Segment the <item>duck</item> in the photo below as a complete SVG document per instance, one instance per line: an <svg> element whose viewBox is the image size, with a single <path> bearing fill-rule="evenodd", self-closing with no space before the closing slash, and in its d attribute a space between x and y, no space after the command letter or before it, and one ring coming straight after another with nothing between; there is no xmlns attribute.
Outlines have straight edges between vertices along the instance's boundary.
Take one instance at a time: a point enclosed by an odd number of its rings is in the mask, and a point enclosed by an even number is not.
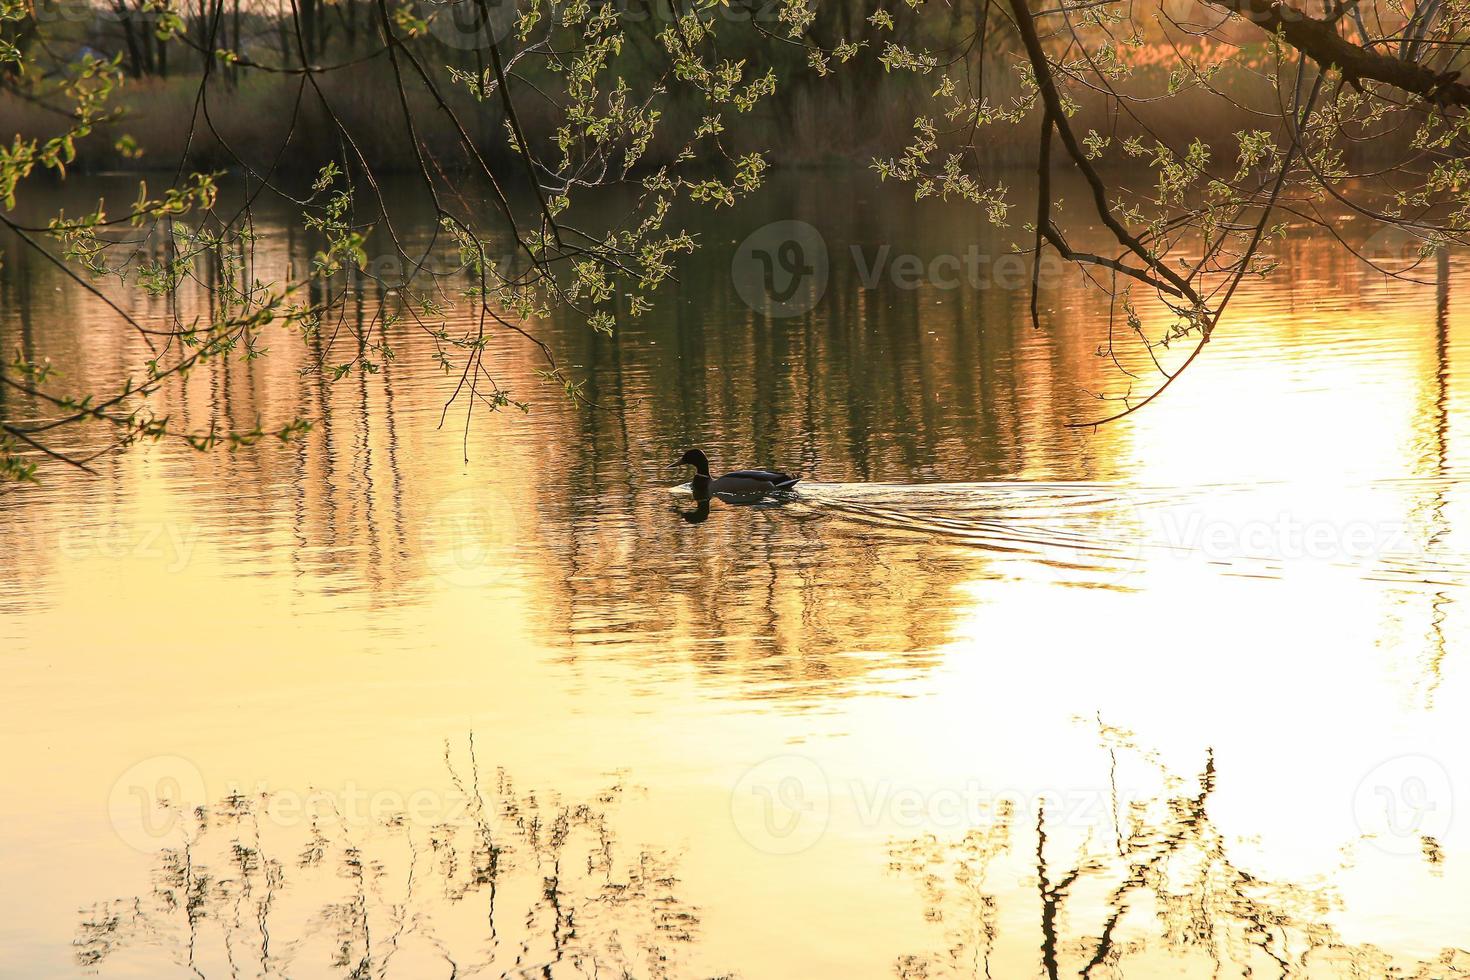
<svg viewBox="0 0 1470 980"><path fill-rule="evenodd" d="M715 478L711 477L709 460L706 454L698 449L689 449L679 460L668 467L693 466L697 472L690 483L696 498L707 498L711 494L749 495L791 490L801 479L781 472L755 469L734 471Z"/></svg>

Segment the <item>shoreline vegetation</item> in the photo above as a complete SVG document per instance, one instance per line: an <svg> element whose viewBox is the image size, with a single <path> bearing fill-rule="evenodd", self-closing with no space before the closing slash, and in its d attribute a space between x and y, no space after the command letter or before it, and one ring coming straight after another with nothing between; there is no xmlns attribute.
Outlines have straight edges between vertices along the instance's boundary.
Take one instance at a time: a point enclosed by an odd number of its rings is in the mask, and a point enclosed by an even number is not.
<svg viewBox="0 0 1470 980"><path fill-rule="evenodd" d="M454 127L440 124L440 109L422 86L405 89L419 147L403 123L397 86L373 54L373 6L364 0L344 0L326 7L317 0L297 0L301 26L312 50L297 51L289 37L290 7L277 12L224 7L223 23L206 28L203 16L185 17L168 43L158 39L160 12L149 3L93 5L81 0L37 3L38 19L63 27L64 43L49 42L64 67L90 57L116 60L124 78L93 133L76 144L69 170L82 173L213 171L309 175L358 153L380 174L417 172L420 149L431 167L451 175L475 166ZM736 52L748 66L773 69L781 82L726 134L732 151L764 153L771 167L789 169L872 165L912 140L916 118L929 118L945 129L945 101L924 76L890 70L875 53L875 43L834 77L805 69L800 58L769 47ZM1117 141L1177 132L1229 151L1240 132L1269 128L1278 93L1267 76L1268 45L1254 28L1243 24L1233 45L1197 38L1181 53L1179 40L1161 37L1112 54L1127 73L1118 76L1113 90L1141 94L1178 88L1183 53L1195 64L1221 63L1206 87L1180 91L1143 114L1123 113L1103 93L1078 93L1071 127ZM470 81L443 92L479 155L511 176L522 170L500 102L475 98L473 80L486 72L481 37L463 32L455 20L456 5L427 4L426 41L446 70ZM48 100L43 79L0 74L0 132L10 139L45 141L65 132L73 120L64 103ZM1002 110L1025 100L1024 54L1008 36L999 34L969 56L989 63L982 98ZM1026 125L996 120L991 139L976 142L966 151L983 167L1035 167L1036 143ZM641 162L650 171L673 161L683 146L679 134L698 124L705 107L693 101L673 105ZM527 98L517 111L525 130L544 137L555 133L563 110L546 99ZM1347 149L1347 162L1369 162L1387 154L1382 143L1366 142ZM357 142L355 150L343 146L322 99ZM634 90L661 85L650 69L647 79L632 79ZM203 55L211 32L223 40L213 57ZM307 78L297 68L306 64L332 64ZM842 26L857 37L864 26L857 21ZM656 15L645 26L651 35L662 25Z"/></svg>
<svg viewBox="0 0 1470 980"><path fill-rule="evenodd" d="M89 174L195 171L258 172L308 176L344 154L318 99L289 75L251 73L232 83L213 81L199 100L201 74L127 79L114 99L111 113L89 138L79 141L70 171ZM738 148L766 152L772 169L867 168L910 138L915 117L934 113L929 94L910 84L900 97L865 104L859 95L839 86L797 86L740 127ZM339 119L356 135L359 149L379 174L416 173L414 146L396 117L381 110L386 100L398 98L390 80L366 70L359 75L325 75L319 81ZM1221 112L1218 100L1206 94L1185 93L1167 103L1168 114L1192 120L1188 131L1206 143L1233 146L1236 133L1261 126L1243 95L1232 111ZM451 101L481 156L513 178L519 160L505 136L506 122L501 106L454 92ZM0 88L0 130L10 138L47 140L65 131L70 119L55 108L9 88ZM974 149L980 165L1002 169L1035 167L1036 147L1022 125L998 122L992 139ZM455 132L426 124L417 133L429 163L447 175L474 168ZM1136 122L1114 116L1101 99L1079 101L1073 128L1124 139L1142 134ZM1394 140L1357 144L1346 155L1350 163L1369 163L1402 148ZM671 162L679 147L656 139L645 157L647 168ZM528 129L550 129L552 114L540 115L532 104L520 114ZM429 120L438 109L427 96L410 92L412 111ZM1170 124L1151 119L1154 131L1170 132ZM1153 67L1139 72L1140 87L1146 87ZM197 111L196 126L187 124Z"/></svg>
<svg viewBox="0 0 1470 980"><path fill-rule="evenodd" d="M394 355L382 328L408 318L433 340L435 368L459 379L449 402L492 412L529 405L502 386L485 352L499 330L530 345L548 387L580 404L593 405L536 327L563 310L608 337L650 311L698 242L676 218L685 204L717 213L761 192L767 170L847 162L933 211L954 206L970 226L1003 229L1008 251L1037 255L1029 285L1031 325L1041 328L1040 258L1054 254L1111 297L1150 380L1123 366L1131 352L1088 345L1118 368L1118 384L1077 427L1113 423L1153 403L1202 352L1240 285L1269 276L1290 220L1333 228L1338 203L1382 225L1373 240L1420 259L1464 240L1470 217L1464 162L1470 123L1470 86L1458 81L1457 20L1431 3L1408 19L1375 9L1373 21L1326 19L1264 0L1189 0L1049 6L815 3L810 0L570 0L0 0L0 127L16 134L0 151L0 228L93 297L100 278L168 305L162 322L140 323L118 302L110 310L153 354L113 393L61 390L44 355L0 365L0 381L25 401L25 417L0 418L0 475L32 480L40 459L82 468L114 449L172 437L201 450L296 438L311 422L297 417L232 432L182 427L148 409L146 396L212 358L261 357L260 332L281 321L329 339L314 368L332 380L379 371ZM431 245L453 253L469 278L450 287L395 234L380 177L408 174L432 208ZM761 309L795 295L816 272L798 240L752 244ZM256 202L292 210L283 231L309 239L312 257L277 279L257 275ZM330 347L362 275L384 286L380 308L348 330L356 349ZM46 443L60 428L99 423L112 439L73 456ZM66 188L36 220L15 211L39 175ZM371 269L368 239L380 217L392 252L392 287ZM76 173L159 174L100 196ZM205 287L209 309L193 320L179 316L178 291L193 281ZM465 330L449 323L445 309L467 299L476 312ZM223 204L223 175L250 185L242 201ZM816 216L822 220L865 202L830 199ZM1099 228L1108 243L1095 252L1072 245ZM1345 201L1343 186L1369 182L1362 204ZM1164 317L1155 333L1144 332L1150 310ZM160 250L137 262L140 239ZM1014 166L1029 167L1034 185L1015 178ZM609 194L623 212L605 223ZM1395 40L1402 58L1376 51Z"/></svg>
<svg viewBox="0 0 1470 980"><path fill-rule="evenodd" d="M292 135L277 172L312 174L343 153L319 102L308 92L303 96L294 132L290 129L299 85L289 77L252 75L234 86L212 85L207 97L209 116L218 137L204 123L203 106L192 139L188 126L201 79L199 75L127 80L114 101L114 114L91 138L78 143L74 169L85 173L175 171L183 158L186 169L239 171L241 159L252 167L270 167L288 132ZM743 126L741 136L753 148L772 150L772 166L809 167L866 163L908 138L919 97L868 111L824 90L801 90L760 120L759 127ZM358 79L328 75L320 81L336 114L356 136L360 149L378 173L412 173L418 170L412 144L395 118L385 118L380 106L397 95L389 79L367 71ZM505 138L505 116L499 104L480 103L456 92L450 102L468 130L477 150L494 165L520 166ZM0 90L0 130L27 139L47 139L64 131L69 120L42 105ZM449 173L472 168L455 134L429 125L419 129L420 142L433 164ZM648 165L667 163L680 147L652 144L646 158ZM549 123L530 106L520 114L527 128L545 129ZM411 109L422 118L430 118L437 108L424 96ZM1030 162L1023 154L1009 154L1013 163Z"/></svg>

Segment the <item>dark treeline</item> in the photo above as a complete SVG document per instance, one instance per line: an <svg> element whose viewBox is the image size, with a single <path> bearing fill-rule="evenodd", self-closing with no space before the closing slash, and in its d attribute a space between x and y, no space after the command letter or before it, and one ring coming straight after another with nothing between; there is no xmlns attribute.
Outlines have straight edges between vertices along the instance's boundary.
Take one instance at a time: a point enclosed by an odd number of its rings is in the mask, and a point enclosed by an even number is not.
<svg viewBox="0 0 1470 980"><path fill-rule="evenodd" d="M394 31L410 30L433 63L469 78L484 78L492 39L509 52L516 50L516 9L506 0L417 1L408 7L380 6L372 0L180 0L166 5L154 0L47 0L35 7L34 23L9 26L30 61L26 75L56 75L87 55L119 60L126 80L106 135L78 146L83 169L172 169L185 156L190 166L236 168L235 154L252 161L272 160L298 96L301 67L330 67L314 77L348 127L363 136L365 153L385 170L413 170L416 162L401 124L385 125L382 108L399 100L384 47L382 17L394 17ZM784 31L773 2L738 1L715 9L721 19L747 22L722 38L722 56L758 71L776 70L777 90L730 134L735 143L773 151L787 165L868 159L905 142L931 88L922 78L887 71L880 58L887 43L930 44L913 23L888 30L868 21L866 5L852 2L818 4L810 35L853 42L857 53L837 71L814 70L803 47L769 40ZM621 0L617 9L635 51L625 78L635 93L661 85L658 35L676 21L668 1ZM21 77L0 82L0 127L28 137L48 137L65 122ZM312 171L342 153L319 103L308 95L283 168ZM478 101L462 85L450 94L481 154L508 158L503 114L494 100ZM524 124L544 136L555 130L556 106L528 98L521 110ZM429 126L423 134L445 168L462 166L463 149ZM962 38L975 31L974 16L956 4L946 23L923 26ZM186 126L204 78L208 78L211 126ZM547 68L526 58L513 71L536 84ZM652 145L648 160L660 163L679 151L673 140ZM696 123L710 107L690 99L674 107ZM45 27L46 45L31 43L38 24ZM985 46L992 52L1006 35L995 31ZM967 55L979 68L982 47L974 44ZM424 93L409 86L410 99L423 99ZM426 98L416 109L434 112Z"/></svg>

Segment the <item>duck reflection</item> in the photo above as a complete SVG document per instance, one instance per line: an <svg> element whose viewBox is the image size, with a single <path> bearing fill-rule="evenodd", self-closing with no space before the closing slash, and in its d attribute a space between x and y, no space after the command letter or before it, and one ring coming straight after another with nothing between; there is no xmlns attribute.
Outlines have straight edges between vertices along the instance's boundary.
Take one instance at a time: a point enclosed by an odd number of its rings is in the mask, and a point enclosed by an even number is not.
<svg viewBox="0 0 1470 980"><path fill-rule="evenodd" d="M675 509L686 523L697 524L705 522L710 517L710 497L706 496L702 498L696 498L695 506L691 509Z"/></svg>
<svg viewBox="0 0 1470 980"><path fill-rule="evenodd" d="M763 491L752 493L722 492L711 488L710 482L696 479L689 486L689 497L694 503L694 508L675 508L687 523L702 523L710 518L711 500L717 500L725 505L735 507L757 507L768 508L784 506L796 499L792 493Z"/></svg>
<svg viewBox="0 0 1470 980"><path fill-rule="evenodd" d="M680 897L674 860L658 849L625 847L618 837L617 807L631 789L618 777L591 800L575 802L517 789L502 771L483 786L471 739L468 755L457 764L445 748L454 795L431 801L414 793L406 810L369 816L352 812L352 801L314 795L300 812L279 797L232 795L185 815L182 845L160 852L149 890L134 897L104 901L82 910L74 944L78 967L102 973L161 975L173 964L199 977L314 976L604 976L664 978L681 975L682 951L697 939L700 914ZM423 812L442 803L432 820Z"/></svg>

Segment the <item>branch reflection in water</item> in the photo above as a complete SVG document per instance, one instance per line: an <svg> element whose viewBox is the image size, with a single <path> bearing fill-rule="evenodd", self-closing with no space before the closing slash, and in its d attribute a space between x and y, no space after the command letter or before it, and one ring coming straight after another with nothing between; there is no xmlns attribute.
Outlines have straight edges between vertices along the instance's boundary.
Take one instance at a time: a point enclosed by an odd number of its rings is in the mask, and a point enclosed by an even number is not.
<svg viewBox="0 0 1470 980"><path fill-rule="evenodd" d="M1344 905L1329 882L1272 881L1255 875L1239 864L1244 846L1228 839L1209 813L1219 776L1209 750L1197 777L1184 778L1168 770L1155 754L1138 746L1129 731L1097 722L1112 763L1110 778L1115 791L1102 821L1080 820L1065 799L1038 802L1024 819L1015 801L997 801L986 820L950 841L933 835L896 843L891 850L891 869L917 884L926 918L943 930L943 946L933 951L901 955L893 968L900 979L1010 976L1011 957L999 946L1009 923L1040 921L1040 972L1048 978L1161 976L1202 977L1409 977L1425 979L1465 975L1470 969L1470 949L1447 946L1436 956L1421 961L1369 944L1348 944L1332 925L1333 913ZM1149 799L1118 799L1118 770L1131 766L1157 779L1158 793ZM1440 858L1427 837L1424 860L1436 866ZM1349 848L1338 871L1353 867Z"/></svg>
<svg viewBox="0 0 1470 980"><path fill-rule="evenodd" d="M77 965L91 972L126 974L140 962L146 975L160 975L159 955L201 977L326 976L613 976L658 978L680 976L680 949L696 940L700 914L680 897L674 859L658 849L624 847L616 831L618 806L634 789L619 777L591 801L575 802L517 789L503 771L483 783L472 738L458 762L446 744L445 761L460 800L437 821L423 822L402 811L360 820L325 796L312 797L300 819L282 819L270 794L233 794L184 816L182 844L159 852L150 891L131 898L104 901L82 911L74 945Z"/></svg>
<svg viewBox="0 0 1470 980"><path fill-rule="evenodd" d="M694 975L687 962L702 933L701 912L682 896L676 863L665 849L621 844L618 807L636 791L622 776L586 803L517 789L503 771L483 784L472 736L461 759L446 746L445 763L462 804L436 822L393 812L362 821L327 802L299 821L275 819L270 795L232 795L188 815L183 843L158 853L149 892L84 908L74 944L77 965L105 975L159 974L160 956L200 977L317 976L681 977ZM900 979L1026 975L1100 977L1156 976L1397 977L1440 978L1470 971L1470 950L1449 946L1426 960L1343 939L1331 922L1343 904L1329 880L1272 880L1244 868L1247 843L1231 841L1209 812L1220 776L1208 750L1197 777L1180 777L1125 730L1098 722L1113 793L1099 812L1075 807L1066 796L1036 802L1033 821L1016 800L999 800L957 839L929 835L892 844L890 869L916 885L924 916L937 931L935 950L897 956L893 970ZM1440 857L1427 839L1423 858L1437 874ZM1121 787L1141 781L1154 789L1137 797ZM1352 868L1350 848L1337 875Z"/></svg>

